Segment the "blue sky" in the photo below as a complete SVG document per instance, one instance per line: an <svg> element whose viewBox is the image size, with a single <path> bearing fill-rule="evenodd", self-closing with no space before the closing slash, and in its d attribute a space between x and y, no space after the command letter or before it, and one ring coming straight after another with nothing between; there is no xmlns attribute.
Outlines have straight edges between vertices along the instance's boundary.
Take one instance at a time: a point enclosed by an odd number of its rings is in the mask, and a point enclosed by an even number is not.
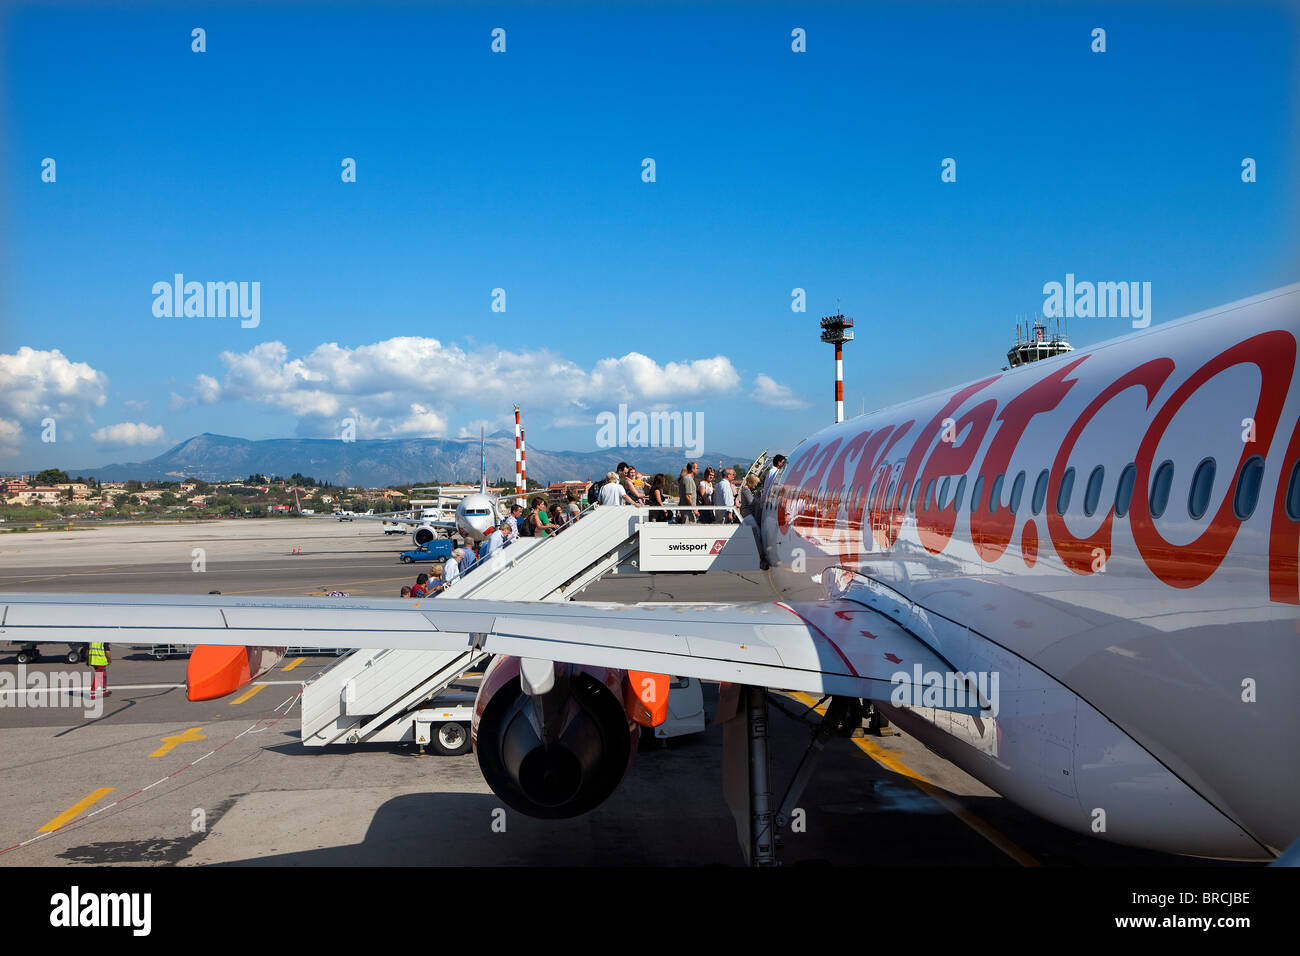
<svg viewBox="0 0 1300 956"><path fill-rule="evenodd" d="M600 410L664 408L704 413L706 447L738 456L788 447L832 419L832 350L818 341L817 319L841 303L859 330L846 352L846 405L851 415L989 373L1002 366L1016 318L1041 311L1046 281L1150 281L1154 323L1300 280L1296 9L1282 4L820 4L316 5L14 5L0 11L0 470L142 460L203 430L255 438L337 435L340 420L353 416L360 437L470 434L509 426L518 400L534 448L594 449ZM241 329L238 318L155 317L153 285L180 272L189 280L260 282L259 326ZM1076 348L1130 331L1127 318L1072 319ZM806 289L807 313L791 312L792 289ZM1257 161L1257 182L1241 182L1242 158ZM356 159L357 182L340 181L343 158ZM944 158L956 159L957 182L940 182ZM58 441L41 443L42 420L53 417ZM206 30L206 53L191 51L193 27ZM495 27L506 29L506 53L489 49ZM792 29L805 29L807 52L792 52ZM1106 52L1090 50L1095 27L1106 29ZM56 160L56 182L41 181L44 158ZM641 181L644 158L654 158L656 182ZM505 313L491 310L496 288L505 289Z"/></svg>

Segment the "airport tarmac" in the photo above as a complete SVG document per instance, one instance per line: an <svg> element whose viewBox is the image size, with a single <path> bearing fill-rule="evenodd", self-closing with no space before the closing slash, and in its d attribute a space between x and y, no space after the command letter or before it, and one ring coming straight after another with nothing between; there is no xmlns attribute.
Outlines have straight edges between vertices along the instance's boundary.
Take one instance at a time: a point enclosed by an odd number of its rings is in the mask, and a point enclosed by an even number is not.
<svg viewBox="0 0 1300 956"><path fill-rule="evenodd" d="M144 649L118 648L110 672L110 695L98 716L87 716L79 697L66 707L14 707L16 695L0 695L0 866L87 864L398 865L739 865L742 860L721 788L721 728L641 751L614 797L593 812L570 821L538 821L506 809L482 781L474 756L422 756L411 745L303 748L294 703L301 681L331 663L328 655L289 656L259 683L227 700L193 704L184 699L184 659L153 660ZM785 863L1035 866L1216 865L1201 861L1118 847L1061 829L1027 814L903 734L831 740L801 801L805 829L785 837ZM358 595L392 596L420 570L396 561L410 538L384 535L373 523L273 519L116 527L0 537L0 591L303 595L339 590ZM773 594L759 571L731 574L609 576L582 596L592 600L769 600ZM783 791L812 734L811 701L782 697L771 721L774 777ZM80 671L53 659L26 667L25 672ZM19 672L12 651L0 651L0 671ZM712 713L717 688L705 685L706 709Z"/></svg>

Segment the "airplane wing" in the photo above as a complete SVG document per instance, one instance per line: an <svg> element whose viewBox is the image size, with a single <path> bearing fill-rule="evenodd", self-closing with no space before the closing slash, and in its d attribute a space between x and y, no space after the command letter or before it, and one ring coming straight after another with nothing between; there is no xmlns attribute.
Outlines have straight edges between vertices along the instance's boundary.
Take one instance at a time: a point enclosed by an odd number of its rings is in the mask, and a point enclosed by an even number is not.
<svg viewBox="0 0 1300 956"><path fill-rule="evenodd" d="M236 596L62 595L0 595L0 634L7 640L215 645L391 648L453 650L476 646L489 653L693 677L799 691L887 700L898 685L911 685L919 663L921 673L946 673L954 669L929 647L888 618L854 601L840 600L789 604L645 605L509 602L446 598L406 599L245 598Z"/></svg>
<svg viewBox="0 0 1300 956"><path fill-rule="evenodd" d="M407 516L398 516L393 514L385 515L358 515L352 516L352 520L359 521L381 521L389 523L417 526L426 526L450 529L454 530L456 526L454 521L447 521L418 518Z"/></svg>

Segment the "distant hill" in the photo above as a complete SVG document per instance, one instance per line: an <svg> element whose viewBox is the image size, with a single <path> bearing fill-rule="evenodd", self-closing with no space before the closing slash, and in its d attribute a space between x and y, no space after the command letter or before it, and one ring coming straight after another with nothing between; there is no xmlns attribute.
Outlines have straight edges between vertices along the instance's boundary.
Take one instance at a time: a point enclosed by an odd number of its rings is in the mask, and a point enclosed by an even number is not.
<svg viewBox="0 0 1300 956"><path fill-rule="evenodd" d="M211 481L239 479L254 473L287 476L296 472L336 484L379 487L425 480L478 480L480 457L479 439L408 439L360 440L346 443L336 439L272 439L255 441L206 433L190 438L149 461L111 464L95 468L66 469L68 473L94 477L102 481L169 480L190 477ZM528 477L542 483L570 479L589 479L613 469L623 459L645 472L666 472L677 475L686 459L682 448L617 448L588 452L568 451L552 452L529 446L527 450ZM488 478L514 475L514 434L497 435L486 440ZM709 453L698 458L703 463L748 463L753 457Z"/></svg>

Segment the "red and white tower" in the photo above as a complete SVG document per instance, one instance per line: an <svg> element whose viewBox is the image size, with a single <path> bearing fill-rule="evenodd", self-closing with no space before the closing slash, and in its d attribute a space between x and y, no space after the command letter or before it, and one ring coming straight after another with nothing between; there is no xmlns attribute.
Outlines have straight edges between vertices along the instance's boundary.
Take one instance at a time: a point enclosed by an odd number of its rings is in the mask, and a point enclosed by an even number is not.
<svg viewBox="0 0 1300 956"><path fill-rule="evenodd" d="M515 450L516 484L515 489L518 494L526 491L523 474L523 457L522 434L520 415L520 408L516 403L514 407L515 423Z"/></svg>
<svg viewBox="0 0 1300 956"><path fill-rule="evenodd" d="M820 322L822 330L821 341L835 344L836 372L835 387L836 423L844 421L843 396L843 344L854 339L854 319L844 316L839 309L834 316L823 317Z"/></svg>
<svg viewBox="0 0 1300 956"><path fill-rule="evenodd" d="M520 430L520 446L521 482L520 491L526 491L527 470L526 465L526 435L525 430L521 425Z"/></svg>

